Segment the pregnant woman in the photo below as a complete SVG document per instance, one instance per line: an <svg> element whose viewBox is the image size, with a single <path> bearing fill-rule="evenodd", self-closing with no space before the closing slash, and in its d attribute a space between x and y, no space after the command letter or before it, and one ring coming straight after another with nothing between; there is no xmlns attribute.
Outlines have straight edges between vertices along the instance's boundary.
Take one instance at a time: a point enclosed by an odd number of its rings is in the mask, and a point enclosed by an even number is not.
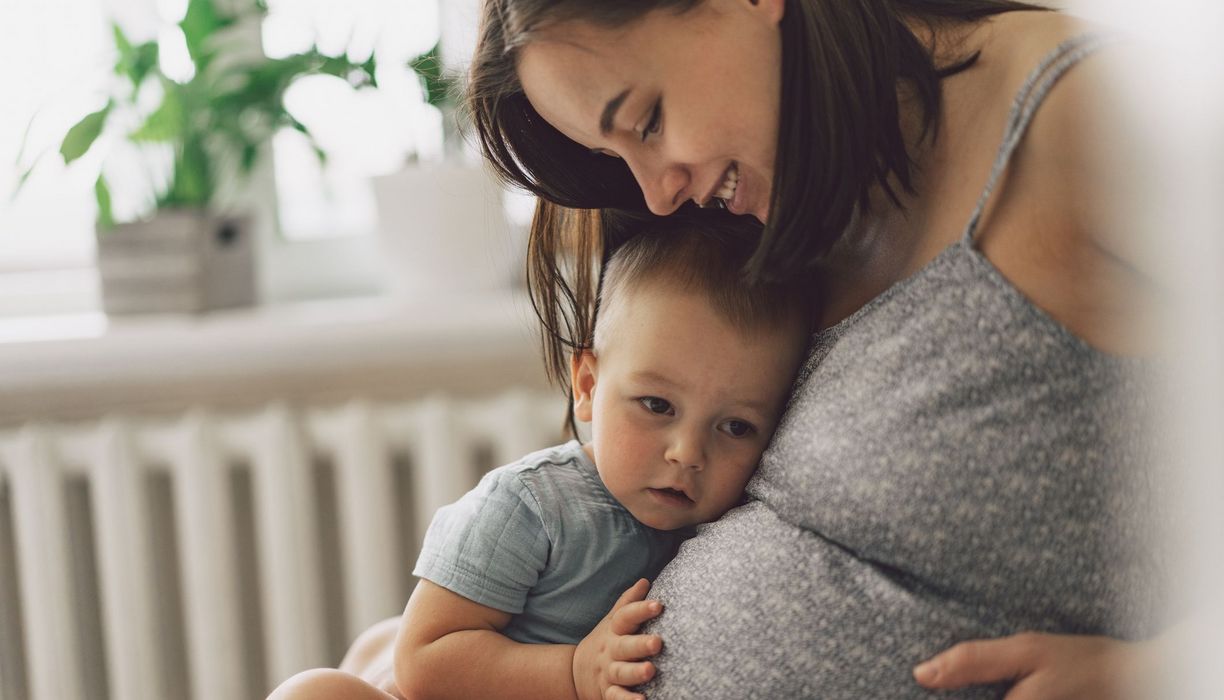
<svg viewBox="0 0 1224 700"><path fill-rule="evenodd" d="M683 0L629 3L570 0L488 0L472 71L471 102L481 145L502 176L545 200L532 228L532 282L558 371L571 347L586 343L593 290L561 276L569 265L607 255L617 236L577 209L615 208L681 216L691 207L720 206L764 224L752 272L766 276L815 275L823 287L821 328L788 412L749 489L752 503L703 528L661 575L651 593L666 610L647 630L665 640L655 678L641 690L650 698L904 698L969 681L1017 681L1012 697L1109 697L1111 670L1134 652L1124 641L1155 635L1160 565L1151 542L1144 413L1147 339L1136 331L1145 264L1109 235L1102 207L1117 196L1091 166L1094 125L1109 120L1098 94L1110 39L1066 15L1004 0ZM914 664L959 641L1025 632L1042 631L947 654L914 671ZM962 691L965 697L998 697L1006 684Z"/></svg>
<svg viewBox="0 0 1224 700"><path fill-rule="evenodd" d="M663 639L663 652L639 665L648 698L908 698L966 685L956 697L1106 698L1152 654L1138 641L1157 634L1161 563L1155 553L1145 420L1151 339L1135 329L1148 279L1144 260L1109 235L1106 207L1119 196L1092 166L1092 146L1111 116L1096 88L1103 82L1110 38L1063 14L1005 0L486 0L468 96L481 146L502 177L542 198L531 237L530 280L555 376L564 381L570 350L589 344L597 267L622 238L597 208L668 217L715 205L763 226L750 273L764 277L812 276L821 286L821 325L783 421L748 489L751 502L700 530L660 575L651 594L665 611L645 629ZM392 691L386 652L391 638L384 623L357 643L345 666ZM606 698L633 696L614 685Z"/></svg>

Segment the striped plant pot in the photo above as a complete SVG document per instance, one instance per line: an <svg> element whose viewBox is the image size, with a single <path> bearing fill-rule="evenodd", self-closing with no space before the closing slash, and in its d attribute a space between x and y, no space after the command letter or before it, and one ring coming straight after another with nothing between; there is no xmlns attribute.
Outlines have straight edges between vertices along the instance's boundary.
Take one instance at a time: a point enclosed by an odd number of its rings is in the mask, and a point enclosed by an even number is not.
<svg viewBox="0 0 1224 700"><path fill-rule="evenodd" d="M162 313L198 313L216 309L251 306L256 299L256 278L252 229L249 219L241 217L225 217L197 210L162 210L149 220L120 224L109 230L99 231L97 238L97 256L104 310L108 315Z"/></svg>

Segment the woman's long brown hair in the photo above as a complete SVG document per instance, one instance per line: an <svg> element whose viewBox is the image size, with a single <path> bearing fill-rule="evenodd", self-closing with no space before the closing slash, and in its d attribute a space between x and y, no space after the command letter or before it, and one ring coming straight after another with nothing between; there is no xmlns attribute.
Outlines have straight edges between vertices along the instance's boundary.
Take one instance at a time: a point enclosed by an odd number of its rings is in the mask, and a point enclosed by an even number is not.
<svg viewBox="0 0 1224 700"><path fill-rule="evenodd" d="M972 67L979 55L973 53L941 67L907 22L971 22L1009 11L1047 9L1014 0L787 0L782 22L782 94L771 212L747 271L756 278L785 278L804 273L818 263L842 234L855 210L866 206L869 194L875 186L897 201L897 188L913 193L913 163L899 125L898 85L906 84L921 106L923 138L935 138L941 112L941 79ZM590 346L601 264L634 225L650 218L642 192L624 161L590 153L545 122L527 100L516 73L517 51L550 25L578 19L609 27L622 27L654 10L684 13L702 2L696 0L484 0L477 50L471 64L466 103L481 149L501 179L541 197L529 236L528 283L541 330L548 374L567 390L571 351ZM687 203L676 214L683 215L694 207Z"/></svg>

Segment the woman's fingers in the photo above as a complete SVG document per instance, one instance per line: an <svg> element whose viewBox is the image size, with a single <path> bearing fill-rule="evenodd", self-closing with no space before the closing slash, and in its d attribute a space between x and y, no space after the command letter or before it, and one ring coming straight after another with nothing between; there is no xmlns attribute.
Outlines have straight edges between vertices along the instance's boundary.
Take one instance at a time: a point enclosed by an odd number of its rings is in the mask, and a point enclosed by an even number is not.
<svg viewBox="0 0 1224 700"><path fill-rule="evenodd" d="M1151 646L1095 636L1023 633L996 640L979 640L958 644L916 668L913 675L920 684L931 689L950 689L1002 681L1017 681L1006 696L1006 700L1115 700L1146 676L1151 681L1150 667L1155 653Z"/></svg>
<svg viewBox="0 0 1224 700"><path fill-rule="evenodd" d="M915 679L920 685L932 689L947 689L1012 680L1028 675L1039 666L1044 647L1040 639L1045 636L1035 633L1025 633L999 639L967 641L959 643L916 667L913 672Z"/></svg>
<svg viewBox="0 0 1224 700"><path fill-rule="evenodd" d="M657 635L619 635L610 646L610 654L613 659L624 661L637 661L658 654L662 647L662 639Z"/></svg>
<svg viewBox="0 0 1224 700"><path fill-rule="evenodd" d="M613 633L619 635L630 635L635 633L643 623L658 616L662 611L662 605L658 601L650 600L639 600L624 605L613 611L611 619L611 628Z"/></svg>
<svg viewBox="0 0 1224 700"><path fill-rule="evenodd" d="M649 681L655 674L655 665L649 661L635 662L626 662L616 661L608 665L608 677L613 684L621 686L634 686Z"/></svg>

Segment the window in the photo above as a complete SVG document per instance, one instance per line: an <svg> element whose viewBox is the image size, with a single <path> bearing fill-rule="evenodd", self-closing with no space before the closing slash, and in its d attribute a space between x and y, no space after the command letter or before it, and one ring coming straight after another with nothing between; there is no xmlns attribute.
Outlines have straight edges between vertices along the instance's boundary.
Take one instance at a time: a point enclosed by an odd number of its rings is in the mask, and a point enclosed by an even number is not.
<svg viewBox="0 0 1224 700"><path fill-rule="evenodd" d="M368 178L396 171L413 158L437 159L442 157L442 118L438 110L424 102L419 82L406 63L426 51L439 40L438 7L434 3L396 0L314 0L269 0L269 14L263 23L262 41L265 54L275 58L308 50L313 44L329 55L345 53L353 60L363 60L373 53L378 63L379 90L354 92L342 79L320 75L299 80L286 95L287 106L331 156L326 167L321 167L303 134L287 130L278 135L274 143L277 196L281 204L281 233L290 241L373 233L377 225L375 204Z"/></svg>
<svg viewBox="0 0 1224 700"><path fill-rule="evenodd" d="M441 16L469 5L460 34L474 33L474 1L460 0L441 12L438 3L421 0L271 0L259 39L266 54L275 57L297 52L316 42L322 51L364 58L373 53L379 64L377 92L355 92L339 79L320 76L299 80L286 95L287 106L331 156L322 168L300 133L288 132L275 136L271 156L247 188L268 223L260 230L261 299L272 301L378 291L377 214L369 178L399 169L413 158L442 159L442 115L422 100L420 85L405 63L438 42ZM0 62L20 69L0 72L0 92L7 106L0 113L0 204L0 317L95 310L99 307L94 259L94 182L102 159L97 152L66 168L57 153L60 139L72 123L104 104L114 53L109 25L116 18L134 40L158 36L163 70L190 70L180 36L173 27L186 9L186 0L41 0L31 3L0 3ZM139 190L143 172L114 173L107 173ZM37 162L19 195L12 197L23 169ZM121 195L117 192L115 206L122 211Z"/></svg>
<svg viewBox="0 0 1224 700"><path fill-rule="evenodd" d="M90 168L65 168L56 155L58 136L83 115L99 107L109 59L102 8L96 3L76 0L47 0L36 3L0 3L0 64L18 69L0 72L0 91L7 105L0 113L0 239L0 315L80 310L97 307L96 279L93 270L93 223L95 208ZM20 155L23 166L45 152L23 191L14 199L13 194L23 167L14 167Z"/></svg>

